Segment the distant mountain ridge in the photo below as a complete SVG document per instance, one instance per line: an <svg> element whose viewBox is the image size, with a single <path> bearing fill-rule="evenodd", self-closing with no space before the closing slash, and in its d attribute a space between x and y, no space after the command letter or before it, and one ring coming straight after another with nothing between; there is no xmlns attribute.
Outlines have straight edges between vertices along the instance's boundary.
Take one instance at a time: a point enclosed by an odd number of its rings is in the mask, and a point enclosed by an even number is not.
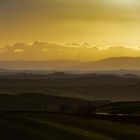
<svg viewBox="0 0 140 140"><path fill-rule="evenodd" d="M108 58L101 60L88 62L84 62L75 60L55 60L37 61L0 61L0 68L5 69L19 69L40 70L118 70L122 69L129 70L140 70L140 57L110 57L112 58Z"/></svg>
<svg viewBox="0 0 140 140"><path fill-rule="evenodd" d="M66 69L75 68L80 65L84 63L83 62L74 60L50 60L34 61L24 61L18 60L20 61L0 61L0 68L5 69L10 69L25 70L47 70L58 69L56 70L62 69Z"/></svg>
<svg viewBox="0 0 140 140"><path fill-rule="evenodd" d="M110 57L112 58L108 58L101 60L93 62L86 63L85 66L90 69L106 70L112 70L121 69L136 70L140 70L140 57Z"/></svg>

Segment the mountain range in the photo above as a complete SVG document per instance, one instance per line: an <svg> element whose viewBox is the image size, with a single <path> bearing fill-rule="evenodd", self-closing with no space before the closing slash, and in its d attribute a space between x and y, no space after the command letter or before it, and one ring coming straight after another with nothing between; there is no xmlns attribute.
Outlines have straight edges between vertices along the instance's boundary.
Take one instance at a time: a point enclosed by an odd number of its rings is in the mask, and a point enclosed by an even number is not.
<svg viewBox="0 0 140 140"><path fill-rule="evenodd" d="M129 70L140 70L140 57L110 57L112 58L107 58L102 60L87 62L80 61L74 60L54 60L36 61L0 61L0 67L3 71L3 69L7 69L26 70L85 70L89 71L108 70L124 70L122 69Z"/></svg>

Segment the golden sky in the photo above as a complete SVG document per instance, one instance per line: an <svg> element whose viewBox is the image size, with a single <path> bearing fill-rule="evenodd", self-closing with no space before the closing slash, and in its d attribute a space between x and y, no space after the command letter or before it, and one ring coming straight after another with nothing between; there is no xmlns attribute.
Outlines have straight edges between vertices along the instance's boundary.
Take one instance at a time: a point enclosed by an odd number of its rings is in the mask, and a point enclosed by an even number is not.
<svg viewBox="0 0 140 140"><path fill-rule="evenodd" d="M57 53L62 57L67 56L66 59L76 59L76 56L72 55L78 53L77 59L84 60L91 60L100 59L105 57L116 56L121 56L118 52L122 51L122 47L119 46L135 48L133 47L138 47L139 49L140 43L140 0L0 0L0 46L3 47L9 44L13 44L19 42L23 42L27 44L31 43L35 41L46 42L57 42L57 45L63 44L74 43L78 44L89 43L94 51L88 52L86 48L83 52L83 45L80 45L76 52L70 47L68 52L63 54ZM116 46L113 52L109 49L107 54L103 49L104 54L97 53L96 48L100 49L107 46ZM140 52L135 50L135 53L130 54L129 48L125 48L121 54L125 56L140 56ZM7 59L19 59L19 57L15 56L15 52L11 56L7 56ZM2 56L0 56L1 60L5 58L3 49L0 50ZM22 54L24 57L28 54L19 51L18 53ZM52 59L54 56L47 58L46 53L44 59ZM43 59L41 56L43 54L38 54L39 58L35 59ZM36 49L32 48L32 53L36 53ZM64 45L65 47L69 47L69 45ZM20 44L19 46L18 46L20 51ZM57 56L56 59L60 59ZM60 47L63 48L63 46ZM30 48L27 49L30 50ZM91 54L94 53L94 55Z"/></svg>

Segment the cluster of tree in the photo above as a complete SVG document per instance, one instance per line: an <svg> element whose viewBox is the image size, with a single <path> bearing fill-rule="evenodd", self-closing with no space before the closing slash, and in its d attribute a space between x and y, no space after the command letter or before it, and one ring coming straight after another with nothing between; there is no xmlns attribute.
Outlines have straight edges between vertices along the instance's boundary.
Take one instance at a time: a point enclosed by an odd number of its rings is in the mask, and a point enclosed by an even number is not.
<svg viewBox="0 0 140 140"><path fill-rule="evenodd" d="M60 112L63 113L77 113L90 114L94 114L96 110L96 106L92 103L90 103L86 105L80 105L80 106L76 108L72 108L74 107L69 104L62 104L60 107Z"/></svg>
<svg viewBox="0 0 140 140"><path fill-rule="evenodd" d="M92 102L85 104L77 106L78 105L68 104L62 104L57 106L45 105L44 106L42 105L27 104L16 106L18 105L1 105L0 107L0 111L5 111L3 112L11 111L9 112L14 111L25 111L38 112L36 111L41 112L50 112L65 113L72 113L93 114L95 113L96 108L94 104L95 103L90 103Z"/></svg>

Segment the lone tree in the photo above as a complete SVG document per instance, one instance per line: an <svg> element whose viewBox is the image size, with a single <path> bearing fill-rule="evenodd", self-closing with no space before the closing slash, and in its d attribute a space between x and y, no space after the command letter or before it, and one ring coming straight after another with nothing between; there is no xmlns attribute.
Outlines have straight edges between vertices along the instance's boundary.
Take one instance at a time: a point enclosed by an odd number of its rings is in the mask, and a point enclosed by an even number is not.
<svg viewBox="0 0 140 140"><path fill-rule="evenodd" d="M91 102L88 104L87 111L87 113L90 114L95 114L96 110L95 104Z"/></svg>
<svg viewBox="0 0 140 140"><path fill-rule="evenodd" d="M64 113L68 113L72 112L72 108L71 105L67 104L62 104L60 107L60 112Z"/></svg>

